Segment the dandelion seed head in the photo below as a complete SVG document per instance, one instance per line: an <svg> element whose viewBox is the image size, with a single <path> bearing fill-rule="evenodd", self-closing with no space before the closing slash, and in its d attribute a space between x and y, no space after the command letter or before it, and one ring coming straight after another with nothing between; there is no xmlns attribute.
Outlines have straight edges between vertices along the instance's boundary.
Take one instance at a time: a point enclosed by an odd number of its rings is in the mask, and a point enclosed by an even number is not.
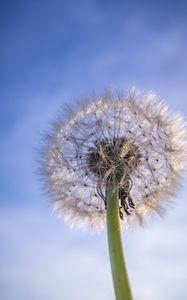
<svg viewBox="0 0 187 300"><path fill-rule="evenodd" d="M130 228L137 223L144 224L148 216L155 212L162 216L169 197L175 195L176 190L187 164L187 138L184 121L181 115L169 115L167 105L159 100L155 93L139 94L133 90L126 95L119 95L112 93L105 94L88 102L81 106L64 121L64 117L59 119L55 124L51 134L47 138L42 156L41 171L44 181L44 188L51 197L53 206L70 226L85 227L89 226L94 230L102 229L106 222L106 189L109 184L114 183L118 186L122 208L122 222L125 229Z"/></svg>

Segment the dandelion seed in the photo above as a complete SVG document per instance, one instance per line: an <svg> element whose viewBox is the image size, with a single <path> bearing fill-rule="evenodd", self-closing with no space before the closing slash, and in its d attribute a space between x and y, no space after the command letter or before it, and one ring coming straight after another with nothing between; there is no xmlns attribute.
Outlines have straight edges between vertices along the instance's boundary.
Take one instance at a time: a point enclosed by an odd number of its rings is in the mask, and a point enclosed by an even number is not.
<svg viewBox="0 0 187 300"><path fill-rule="evenodd" d="M52 132L47 138L43 156L41 169L46 191L50 194L54 207L67 222L72 226L84 227L88 225L95 230L103 228L106 222L107 200L106 196L108 188L112 183L118 187L119 215L124 228L128 228L137 223L144 224L146 218L154 212L163 215L165 204L169 196L174 195L181 176L186 166L187 158L187 138L183 118L179 115L172 116L168 112L167 105L159 101L158 97L154 93L141 94L131 91L126 97L107 93L99 98L92 99L70 115L65 123L63 117L56 122Z"/></svg>
<svg viewBox="0 0 187 300"><path fill-rule="evenodd" d="M152 93L142 95L132 91L126 96L120 96L113 94L106 94L98 98L93 99L70 114L66 121L63 116L55 124L51 135L47 135L46 144L42 156L41 173L44 179L46 192L51 196L54 207L70 225L81 227L89 226L94 230L103 228L107 222L108 243L116 300L132 300L132 296L124 259L120 231L122 223L127 230L137 223L143 224L149 215L155 212L163 216L165 204L171 195L175 195L178 183L187 164L187 137L183 118L179 115L171 116L165 103L160 102L157 96Z"/></svg>

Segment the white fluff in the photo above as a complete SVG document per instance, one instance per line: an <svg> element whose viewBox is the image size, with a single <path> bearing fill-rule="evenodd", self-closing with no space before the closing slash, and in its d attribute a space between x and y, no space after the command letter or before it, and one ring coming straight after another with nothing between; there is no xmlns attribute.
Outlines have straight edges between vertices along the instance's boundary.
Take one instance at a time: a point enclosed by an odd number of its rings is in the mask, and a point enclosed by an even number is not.
<svg viewBox="0 0 187 300"><path fill-rule="evenodd" d="M187 165L187 137L183 118L179 115L172 116L168 114L167 105L159 101L158 97L152 93L142 95L132 91L126 96L120 96L112 93L108 93L79 107L75 112L71 112L68 117L63 116L55 123L51 134L46 135L44 148L42 153L41 172L44 182L44 189L50 194L54 208L58 210L60 216L71 225L83 228L89 226L94 230L102 229L105 225L106 213L103 199L97 193L97 184L105 185L105 178L100 178L90 173L87 157L89 149L94 147L96 141L109 140L116 138L125 137L126 140L133 141L141 153L140 163L130 172L133 185L131 195L136 207L130 215L126 215L123 224L125 229L130 228L137 222L144 224L146 218L154 212L163 215L166 202L169 196L174 195L177 187L181 180L181 176ZM111 169L116 167L111 162Z"/></svg>

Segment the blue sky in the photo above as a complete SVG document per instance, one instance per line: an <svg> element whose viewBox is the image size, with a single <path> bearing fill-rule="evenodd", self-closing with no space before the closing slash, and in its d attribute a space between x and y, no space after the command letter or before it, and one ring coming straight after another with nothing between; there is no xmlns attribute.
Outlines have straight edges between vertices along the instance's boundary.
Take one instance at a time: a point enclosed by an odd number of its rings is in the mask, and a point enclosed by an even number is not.
<svg viewBox="0 0 187 300"><path fill-rule="evenodd" d="M47 197L41 194L39 181L35 174L40 144L41 133L50 127L49 123L58 113L60 106L66 103L72 104L82 97L89 97L93 91L98 93L108 88L126 90L133 85L143 91L155 90L161 98L165 99L173 112L180 112L187 117L187 21L186 17L187 9L186 1L173 2L169 1L60 1L54 0L18 1L1 1L0 24L1 37L0 58L1 71L0 76L0 91L1 107L0 112L1 156L0 241L0 298L4 300L74 300L100 299L107 300L114 300L105 232L99 235L69 229L56 215L51 213ZM149 228L138 229L123 236L129 273L135 299L144 300L148 299L185 300L187 296L186 280L187 276L187 247L186 232L187 228L186 177L183 186L173 204L168 207L167 217L163 220L152 218Z"/></svg>

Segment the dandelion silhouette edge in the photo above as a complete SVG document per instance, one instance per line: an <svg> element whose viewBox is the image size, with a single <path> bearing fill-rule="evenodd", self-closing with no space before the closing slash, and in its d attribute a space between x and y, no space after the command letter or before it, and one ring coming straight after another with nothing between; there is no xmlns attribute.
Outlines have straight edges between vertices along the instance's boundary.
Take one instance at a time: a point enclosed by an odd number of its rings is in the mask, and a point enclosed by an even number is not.
<svg viewBox="0 0 187 300"><path fill-rule="evenodd" d="M175 194L187 162L187 136L183 117L179 114L171 115L166 104L160 101L157 95L152 92L145 94L132 90L125 95L109 92L99 97L93 97L88 101L79 105L75 110L68 113L64 113L55 121L51 132L45 135L40 166L40 174L42 178L44 191L50 196L53 207L69 226L83 228L89 227L95 231L103 229L106 224L106 191L111 182L115 183L119 189L119 211L122 227L128 229L138 223L142 225L146 222L147 217L155 213L164 215L166 203Z"/></svg>

